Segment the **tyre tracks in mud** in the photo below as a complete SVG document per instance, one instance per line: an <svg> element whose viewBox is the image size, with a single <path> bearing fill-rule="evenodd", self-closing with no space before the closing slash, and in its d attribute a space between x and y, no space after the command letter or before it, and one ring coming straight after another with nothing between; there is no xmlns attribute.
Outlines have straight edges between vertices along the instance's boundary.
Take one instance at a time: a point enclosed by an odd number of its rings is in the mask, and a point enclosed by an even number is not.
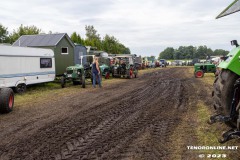
<svg viewBox="0 0 240 160"><path fill-rule="evenodd" d="M93 104L91 97L85 97L84 101L90 100L92 106L87 109L78 111L81 98L72 103L75 112L69 113L69 117L62 119L52 121L46 124L35 132L26 136L25 138L4 146L0 144L0 159L53 159L57 160L66 159L139 159L171 159L171 147L172 140L170 136L187 110L190 95L195 94L191 84L194 80L188 72L188 68L173 68L154 71L156 72L147 73L137 79L132 79L121 84L112 84L116 86L107 88L107 91L92 91L101 96L108 95L105 99ZM59 105L62 103L59 100Z"/></svg>

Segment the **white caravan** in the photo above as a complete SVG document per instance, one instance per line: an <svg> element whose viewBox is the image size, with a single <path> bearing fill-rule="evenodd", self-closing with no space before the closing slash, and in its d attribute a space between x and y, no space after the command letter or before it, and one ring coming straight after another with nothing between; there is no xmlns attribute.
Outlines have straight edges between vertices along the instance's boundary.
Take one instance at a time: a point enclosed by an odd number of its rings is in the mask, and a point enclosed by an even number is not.
<svg viewBox="0 0 240 160"><path fill-rule="evenodd" d="M53 50L49 49L32 48L24 47L17 47L0 45L0 88L7 88L5 87L14 88L18 92L24 92L26 88L26 85L40 83L53 81L55 78L55 62Z"/></svg>

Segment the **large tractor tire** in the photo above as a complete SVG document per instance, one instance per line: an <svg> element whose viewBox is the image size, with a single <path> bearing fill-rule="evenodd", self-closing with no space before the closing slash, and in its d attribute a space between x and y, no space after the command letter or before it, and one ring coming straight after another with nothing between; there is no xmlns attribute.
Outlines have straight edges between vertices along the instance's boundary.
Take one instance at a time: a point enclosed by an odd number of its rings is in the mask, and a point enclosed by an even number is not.
<svg viewBox="0 0 240 160"><path fill-rule="evenodd" d="M227 116L230 114L230 110L234 92L234 87L235 81L240 77L237 75L229 70L222 70L215 80L214 85L213 97L214 103L214 108L216 109L217 113L217 114L221 114ZM227 125L231 127L236 127L236 120L233 120L229 122L226 122ZM238 102L240 100L237 100L237 104Z"/></svg>
<svg viewBox="0 0 240 160"><path fill-rule="evenodd" d="M0 113L8 113L12 111L13 110L14 102L14 93L12 89L10 88L4 88L0 89Z"/></svg>

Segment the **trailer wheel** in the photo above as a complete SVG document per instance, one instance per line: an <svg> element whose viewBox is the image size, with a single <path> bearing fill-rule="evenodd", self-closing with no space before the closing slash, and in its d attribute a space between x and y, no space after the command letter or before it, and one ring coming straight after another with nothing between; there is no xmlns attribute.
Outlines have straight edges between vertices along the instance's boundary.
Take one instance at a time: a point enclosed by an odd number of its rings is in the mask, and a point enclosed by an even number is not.
<svg viewBox="0 0 240 160"><path fill-rule="evenodd" d="M3 113L8 113L12 111L13 110L14 102L14 93L12 89L10 88L2 88L4 89L0 89L0 112Z"/></svg>
<svg viewBox="0 0 240 160"><path fill-rule="evenodd" d="M66 84L66 78L62 76L61 79L61 87L64 88L65 88Z"/></svg>
<svg viewBox="0 0 240 160"><path fill-rule="evenodd" d="M82 76L82 81L81 79L82 84L82 88L83 88L87 87L85 85L85 76Z"/></svg>
<svg viewBox="0 0 240 160"><path fill-rule="evenodd" d="M23 93L26 91L26 84L22 83L20 84L18 84L14 89L15 92L18 93L22 94Z"/></svg>

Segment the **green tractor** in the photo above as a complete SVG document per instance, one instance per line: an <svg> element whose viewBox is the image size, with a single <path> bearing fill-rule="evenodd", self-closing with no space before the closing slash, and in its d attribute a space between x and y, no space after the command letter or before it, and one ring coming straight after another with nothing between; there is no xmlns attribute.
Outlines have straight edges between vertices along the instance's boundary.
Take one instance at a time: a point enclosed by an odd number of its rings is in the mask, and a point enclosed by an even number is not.
<svg viewBox="0 0 240 160"><path fill-rule="evenodd" d="M67 80L68 81L72 81L73 85L81 84L83 89L84 87L85 89L86 82L86 78L91 78L92 80L91 71L91 67L89 63L87 63L83 65L83 57L87 57L87 56L81 56L81 64L77 64L74 66L70 66L66 68L66 71L61 78L61 85L63 89L66 85ZM92 57L93 60L94 56L95 55L93 55L88 56L88 57Z"/></svg>
<svg viewBox="0 0 240 160"><path fill-rule="evenodd" d="M214 89L212 95L213 95L214 107L217 113L217 114L210 117L209 123L212 124L216 122L223 122L232 128L228 131L224 133L219 141L220 143L224 143L232 139L236 139L240 138L240 116L239 112L240 108L240 55L240 47L235 39L230 43L236 46L224 59L219 65L221 69L220 73L216 78L214 82ZM235 0L232 4L225 9L217 18L219 18L236 12L240 10L240 1Z"/></svg>
<svg viewBox="0 0 240 160"><path fill-rule="evenodd" d="M85 56L80 56L81 60L81 64L77 64L74 66L70 66L66 68L66 71L61 78L61 85L63 89L66 85L67 80L68 81L72 81L73 85L77 85L78 84L82 85L82 88L85 88L86 86L86 82L91 82L92 84L92 77L91 62L92 64L94 57L97 55L83 55ZM103 58L107 58L108 56L108 54L101 52L101 54L98 54L98 57ZM99 66L101 71L106 71L108 68L108 66L102 65L100 66ZM83 58L86 57L87 59L87 63L83 65ZM105 73L106 75L106 72Z"/></svg>
<svg viewBox="0 0 240 160"><path fill-rule="evenodd" d="M104 64L100 64L99 68L100 68L101 73L102 77L106 78L104 79L109 79L110 77L110 67L108 65Z"/></svg>
<svg viewBox="0 0 240 160"><path fill-rule="evenodd" d="M134 61L136 57L136 55L116 54L118 55L110 55L113 59L113 64L111 66L111 72L113 77L120 77L118 78L124 77L129 78L129 79L134 77L137 78L138 74L138 70L137 63L134 63Z"/></svg>
<svg viewBox="0 0 240 160"><path fill-rule="evenodd" d="M216 71L216 67L215 65L210 63L211 62L206 62L208 63L195 63L194 66L194 74L196 78L201 78L203 77L205 73L214 73L214 75Z"/></svg>
<svg viewBox="0 0 240 160"><path fill-rule="evenodd" d="M87 54L90 55L94 55L98 57L99 57L99 67L101 72L101 76L105 78L105 79L109 79L110 77L110 60L108 56L108 52L107 54L106 52L97 50L97 48L95 47L90 46L86 46L87 50Z"/></svg>

